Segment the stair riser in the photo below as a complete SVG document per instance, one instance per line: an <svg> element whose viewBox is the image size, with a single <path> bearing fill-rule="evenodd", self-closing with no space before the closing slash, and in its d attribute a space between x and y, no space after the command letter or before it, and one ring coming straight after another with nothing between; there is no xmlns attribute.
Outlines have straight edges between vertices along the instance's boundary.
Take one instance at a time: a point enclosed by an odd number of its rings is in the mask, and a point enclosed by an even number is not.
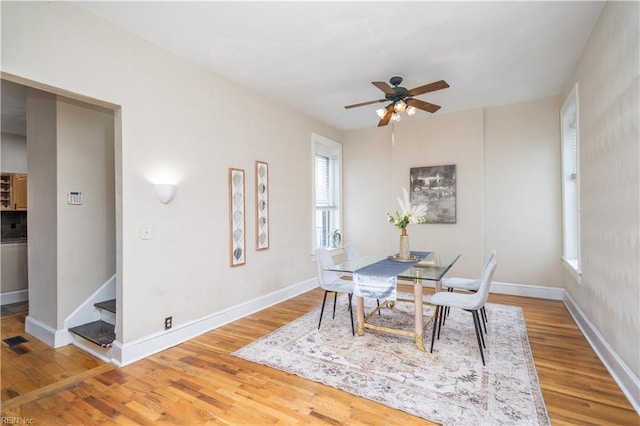
<svg viewBox="0 0 640 426"><path fill-rule="evenodd" d="M116 317L114 313L104 310L99 309L100 313L100 318L101 320L110 324L115 325L116 321Z"/></svg>
<svg viewBox="0 0 640 426"><path fill-rule="evenodd" d="M77 347L95 356L105 362L111 362L113 347L104 348L78 335L73 334L73 340L72 344Z"/></svg>

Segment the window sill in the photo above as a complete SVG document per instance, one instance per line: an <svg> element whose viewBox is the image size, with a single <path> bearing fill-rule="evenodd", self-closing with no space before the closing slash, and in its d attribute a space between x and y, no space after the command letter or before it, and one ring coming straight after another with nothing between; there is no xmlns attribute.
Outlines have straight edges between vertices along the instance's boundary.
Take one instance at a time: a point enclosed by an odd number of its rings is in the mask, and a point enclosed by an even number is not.
<svg viewBox="0 0 640 426"><path fill-rule="evenodd" d="M581 271L579 270L578 263L577 259L568 259L563 257L562 260L565 268L572 276L576 281L579 285L581 282Z"/></svg>

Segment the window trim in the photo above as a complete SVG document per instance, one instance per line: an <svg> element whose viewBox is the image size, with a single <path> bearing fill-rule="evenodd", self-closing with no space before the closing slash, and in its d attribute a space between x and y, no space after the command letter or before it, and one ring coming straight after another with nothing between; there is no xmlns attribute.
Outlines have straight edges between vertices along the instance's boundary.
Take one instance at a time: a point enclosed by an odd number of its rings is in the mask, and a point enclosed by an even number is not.
<svg viewBox="0 0 640 426"><path fill-rule="evenodd" d="M560 111L561 143L561 170L562 202L562 259L564 267L568 270L576 281L580 284L582 275L581 266L581 245L580 218L581 214L580 203L580 150L578 86L577 81L567 97ZM569 190L575 191L575 242L573 236L567 228L568 214L573 213L567 211L570 200L567 199ZM569 154L567 136L570 131L568 127L570 121L575 121L575 134L574 143ZM570 189L566 186L568 180L575 180L575 188ZM567 250L575 251L575 258L567 256ZM568 154L574 156L575 163L569 164ZM571 238L571 248L567 247L569 238Z"/></svg>
<svg viewBox="0 0 640 426"><path fill-rule="evenodd" d="M334 170L335 204L336 215L335 213L336 228L340 230L341 234L344 235L343 225L342 194L342 145L339 143L316 133L312 133L311 138L311 163L312 177L311 182L312 214L312 225L311 230L312 236L311 240L312 250L312 254L318 246L316 235L316 215L317 211L316 200L316 183L315 168L316 154L321 154L333 157L336 161L336 166ZM340 250L341 246L337 248L327 248L330 250Z"/></svg>

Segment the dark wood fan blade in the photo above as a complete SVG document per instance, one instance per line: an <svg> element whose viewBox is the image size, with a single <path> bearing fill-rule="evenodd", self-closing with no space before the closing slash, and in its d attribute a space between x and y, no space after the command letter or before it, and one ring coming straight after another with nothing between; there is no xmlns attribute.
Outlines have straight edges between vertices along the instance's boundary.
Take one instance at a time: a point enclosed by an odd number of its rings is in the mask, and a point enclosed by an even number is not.
<svg viewBox="0 0 640 426"><path fill-rule="evenodd" d="M391 118L394 111L393 108L393 104L392 104L387 107L387 112L378 123L378 127L380 127L384 126L388 124Z"/></svg>
<svg viewBox="0 0 640 426"><path fill-rule="evenodd" d="M407 96L415 96L434 91L444 89L450 86L443 80L435 82L425 85L412 89L407 92Z"/></svg>
<svg viewBox="0 0 640 426"><path fill-rule="evenodd" d="M391 95L395 95L396 91L385 82L373 82L371 83L386 94Z"/></svg>
<svg viewBox="0 0 640 426"><path fill-rule="evenodd" d="M429 112L433 113L442 108L438 105L433 104L416 99L412 98L410 98L406 100L407 104L416 108Z"/></svg>
<svg viewBox="0 0 640 426"><path fill-rule="evenodd" d="M376 103L384 102L387 100L385 99L381 99L377 100L371 101L350 105L345 106L344 108L347 109L363 106Z"/></svg>

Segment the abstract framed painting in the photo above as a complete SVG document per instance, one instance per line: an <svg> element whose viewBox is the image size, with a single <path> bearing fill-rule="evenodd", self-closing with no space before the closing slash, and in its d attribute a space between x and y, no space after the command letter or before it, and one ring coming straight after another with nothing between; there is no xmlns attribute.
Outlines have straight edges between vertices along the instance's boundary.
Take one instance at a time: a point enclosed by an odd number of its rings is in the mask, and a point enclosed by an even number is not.
<svg viewBox="0 0 640 426"><path fill-rule="evenodd" d="M256 250L264 250L269 248L269 184L268 163L260 161L255 161L255 185L256 207Z"/></svg>
<svg viewBox="0 0 640 426"><path fill-rule="evenodd" d="M455 224L457 220L456 203L456 165L444 165L442 166L433 166L410 168L410 200L411 204L423 204L427 206L427 223L442 223Z"/></svg>
<svg viewBox="0 0 640 426"><path fill-rule="evenodd" d="M230 236L230 262L232 267L245 264L246 260L245 227L245 183L244 170L241 169L229 168L229 182Z"/></svg>

